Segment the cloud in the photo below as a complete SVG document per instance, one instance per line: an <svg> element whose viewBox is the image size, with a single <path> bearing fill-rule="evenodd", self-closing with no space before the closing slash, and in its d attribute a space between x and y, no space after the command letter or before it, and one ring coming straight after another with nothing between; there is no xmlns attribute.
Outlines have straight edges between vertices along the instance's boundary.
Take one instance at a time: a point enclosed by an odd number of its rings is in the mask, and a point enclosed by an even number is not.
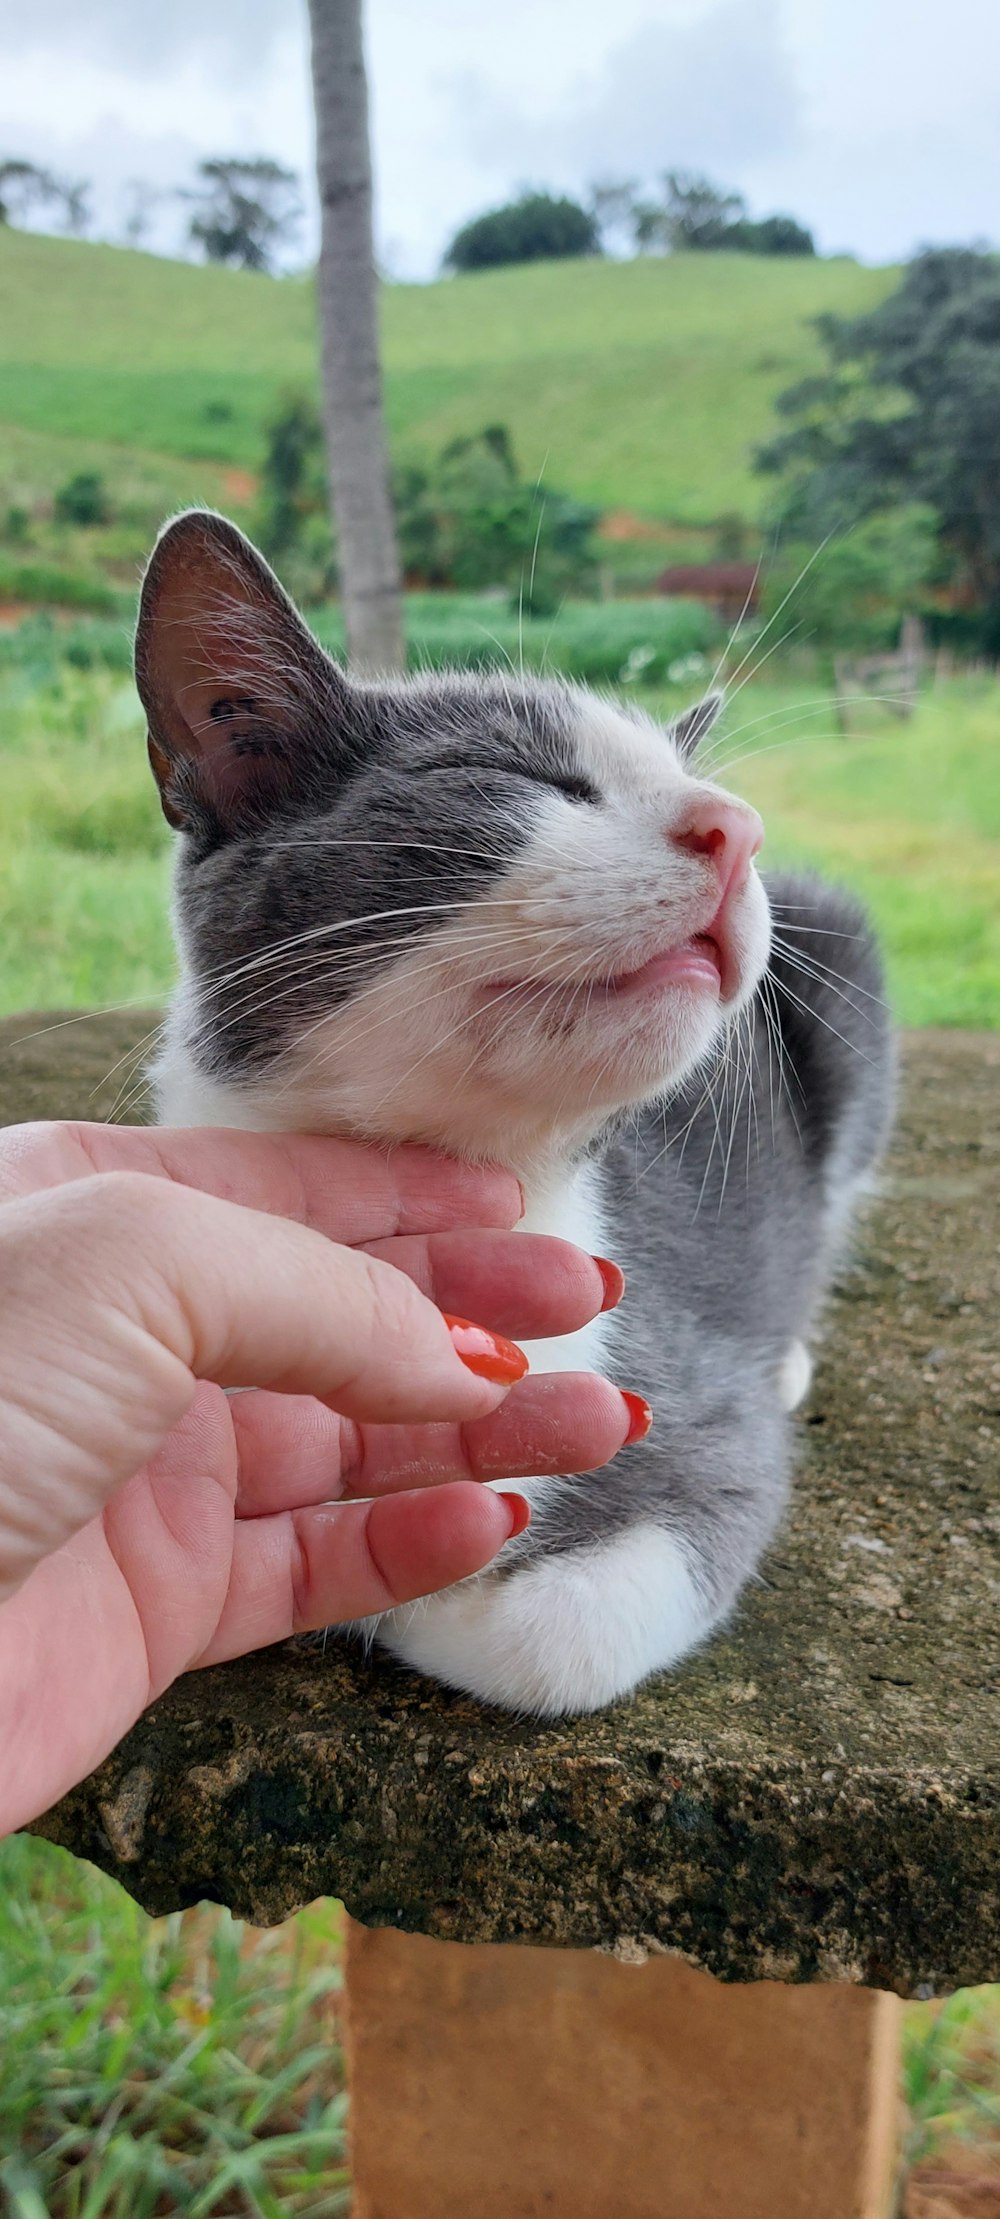
<svg viewBox="0 0 1000 2219"><path fill-rule="evenodd" d="M467 75L454 86L455 126L482 167L508 179L516 175L578 185L598 175L623 174L647 180L672 167L710 170L723 182L738 182L743 167L791 148L798 134L799 96L792 64L783 44L774 0L724 0L699 20L682 24L649 23L612 51L598 79L585 84L546 117L531 116L515 103L498 100L484 80Z"/></svg>
<svg viewBox="0 0 1000 2219"><path fill-rule="evenodd" d="M85 8L76 0L33 0L29 8L20 0L0 0L0 47L10 57L46 50L50 65L73 55L144 75L188 58L207 58L243 79L256 76L273 45L300 16L300 0L203 0L166 0L166 4L149 4L149 0L90 0Z"/></svg>

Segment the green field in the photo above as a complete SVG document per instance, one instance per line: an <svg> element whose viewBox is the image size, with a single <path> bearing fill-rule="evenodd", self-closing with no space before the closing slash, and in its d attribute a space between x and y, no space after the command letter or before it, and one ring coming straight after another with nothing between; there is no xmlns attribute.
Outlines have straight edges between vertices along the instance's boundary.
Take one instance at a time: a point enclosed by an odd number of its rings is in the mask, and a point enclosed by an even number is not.
<svg viewBox="0 0 1000 2219"><path fill-rule="evenodd" d="M509 425L523 470L606 508L625 508L693 527L728 512L755 513L762 489L751 473L752 450L771 430L773 396L818 363L818 346L807 320L821 312L859 313L882 297L896 274L852 262L693 254L625 263L578 261L504 269L421 286L387 286L383 293L383 339L389 421L396 453L435 450L445 441L498 420ZM161 497L161 506L205 497L238 509L248 496L225 480L225 467L253 471L260 461L262 423L281 389L316 385L316 326L312 283L173 262L121 249L35 235L0 227L0 506L38 498L78 468L97 466Z"/></svg>

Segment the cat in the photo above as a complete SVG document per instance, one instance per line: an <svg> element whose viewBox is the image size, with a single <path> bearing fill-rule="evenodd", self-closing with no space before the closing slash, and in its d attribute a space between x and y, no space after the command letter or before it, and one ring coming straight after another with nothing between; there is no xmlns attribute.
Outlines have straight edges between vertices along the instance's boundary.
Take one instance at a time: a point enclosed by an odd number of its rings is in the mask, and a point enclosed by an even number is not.
<svg viewBox="0 0 1000 2219"><path fill-rule="evenodd" d="M526 1189L525 1224L622 1261L627 1302L568 1338L528 1346L534 1369L609 1369L654 1406L653 1432L596 1474L524 1482L533 1522L484 1574L374 1621L374 1637L398 1658L447 1684L522 1713L551 1717L599 1708L684 1656L727 1617L777 1524L787 1495L791 1411L809 1385L808 1343L855 1205L878 1160L892 1109L892 1050L877 947L865 914L850 896L807 878L761 879L755 860L763 830L754 811L699 772L697 756L721 706L716 694L667 725L566 682L500 672L354 682L322 651L260 555L229 521L195 510L167 525L147 567L136 634L136 673L163 810L179 834L173 909L183 971L154 1074L159 1118L168 1123L345 1132L387 1142L413 1140L511 1167Z"/></svg>

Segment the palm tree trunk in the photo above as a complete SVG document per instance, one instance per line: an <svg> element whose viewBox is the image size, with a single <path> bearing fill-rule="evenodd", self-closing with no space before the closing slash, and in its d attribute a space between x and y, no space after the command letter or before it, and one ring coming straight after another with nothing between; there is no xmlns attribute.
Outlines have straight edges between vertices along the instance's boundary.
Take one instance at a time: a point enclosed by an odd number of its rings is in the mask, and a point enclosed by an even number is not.
<svg viewBox="0 0 1000 2219"><path fill-rule="evenodd" d="M378 343L377 290L372 237L372 187L360 0L310 0L318 175L322 217L319 283L325 423L349 661L360 672L398 671L405 667L400 570L389 484Z"/></svg>

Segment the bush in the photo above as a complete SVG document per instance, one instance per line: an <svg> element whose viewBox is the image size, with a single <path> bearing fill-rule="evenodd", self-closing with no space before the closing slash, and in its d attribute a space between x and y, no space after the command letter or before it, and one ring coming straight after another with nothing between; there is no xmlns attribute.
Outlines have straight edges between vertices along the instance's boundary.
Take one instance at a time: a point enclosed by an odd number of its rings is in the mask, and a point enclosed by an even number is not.
<svg viewBox="0 0 1000 2219"><path fill-rule="evenodd" d="M522 194L519 199L470 221L455 234L444 256L444 268L460 272L548 259L595 255L601 252L599 229L594 215L572 200L540 191Z"/></svg>
<svg viewBox="0 0 1000 2219"><path fill-rule="evenodd" d="M6 599L53 606L74 607L110 615L134 607L133 599L99 578L89 577L43 560L12 560L0 555L0 596Z"/></svg>
<svg viewBox="0 0 1000 2219"><path fill-rule="evenodd" d="M763 597L764 618L777 613L785 594L790 594L785 618L800 637L823 649L858 648L877 651L895 646L902 619L909 613L924 613L938 561L933 512L916 504L892 513L871 517L817 551L815 542L789 542L766 579Z"/></svg>
<svg viewBox="0 0 1000 2219"><path fill-rule="evenodd" d="M735 227L746 235L743 244L743 251L775 256L786 255L815 257L816 249L812 233L792 217L778 214ZM732 244L738 246L742 243L735 239Z"/></svg>
<svg viewBox="0 0 1000 2219"><path fill-rule="evenodd" d="M600 512L563 495L520 479L506 426L493 424L474 436L450 441L435 462L423 466L411 464L397 473L394 485L401 556L406 574L430 585L451 585L463 590L502 585L511 589L520 608L529 613L550 613L567 593L586 591L593 584L596 568L591 539Z"/></svg>
<svg viewBox="0 0 1000 2219"><path fill-rule="evenodd" d="M111 504L102 478L98 472L80 472L71 477L56 493L54 507L57 520L63 523L87 527L97 526L109 522L111 515Z"/></svg>
<svg viewBox="0 0 1000 2219"><path fill-rule="evenodd" d="M591 537L599 512L567 497L520 479L506 427L492 424L471 437L453 440L434 461L404 463L392 475L397 527L404 574L420 584L473 590L490 586L508 587L526 610L552 611L567 592L587 591L597 573ZM262 549L296 599L317 602L332 590L336 574L335 537L329 516L323 433L318 407L311 394L287 394L269 426L255 528Z"/></svg>
<svg viewBox="0 0 1000 2219"><path fill-rule="evenodd" d="M262 550L280 574L293 598L315 601L324 598L333 588L335 580L334 540L330 522L324 434L318 405L310 392L286 391L266 428L266 444L254 530Z"/></svg>

